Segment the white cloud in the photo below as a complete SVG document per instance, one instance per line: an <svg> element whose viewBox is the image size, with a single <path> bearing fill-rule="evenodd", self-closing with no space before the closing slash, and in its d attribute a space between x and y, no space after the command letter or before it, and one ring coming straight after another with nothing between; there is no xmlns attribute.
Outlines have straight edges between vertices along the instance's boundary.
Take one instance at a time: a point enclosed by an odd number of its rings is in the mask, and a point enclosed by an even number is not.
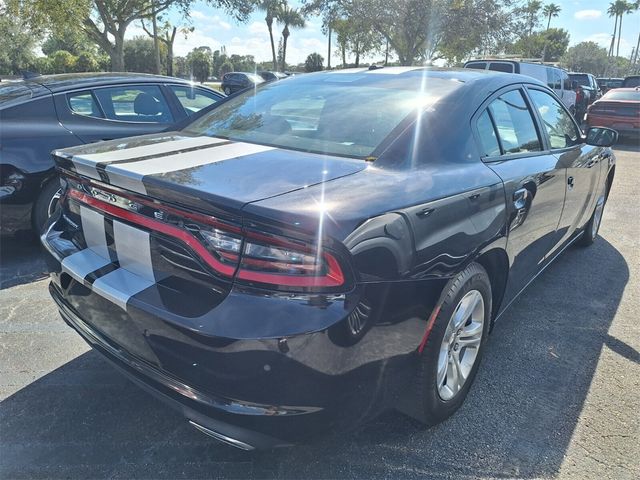
<svg viewBox="0 0 640 480"><path fill-rule="evenodd" d="M610 46L611 38L611 34L609 33L595 33L585 38L585 41L589 41L594 42L601 46L605 47L609 47Z"/></svg>
<svg viewBox="0 0 640 480"><path fill-rule="evenodd" d="M251 34L254 35L263 34L268 36L268 29L266 23L264 22L255 21L248 25L248 29ZM274 31L274 36L275 38L277 32Z"/></svg>
<svg viewBox="0 0 640 480"><path fill-rule="evenodd" d="M174 46L174 54L177 56L185 56L195 48L203 46L208 46L213 51L220 48L221 42L211 36L204 34L196 29L194 32L187 34L186 38L181 34L177 34Z"/></svg>
<svg viewBox="0 0 640 480"><path fill-rule="evenodd" d="M592 20L600 18L602 15L602 11L593 9L588 9L584 10L579 10L574 13L574 18L581 20Z"/></svg>
<svg viewBox="0 0 640 480"><path fill-rule="evenodd" d="M208 31L212 31L221 29L227 31L232 29L232 25L224 20L218 15L208 15L203 12L198 10L194 10L191 14L191 17L196 25L196 29L198 28L203 29Z"/></svg>

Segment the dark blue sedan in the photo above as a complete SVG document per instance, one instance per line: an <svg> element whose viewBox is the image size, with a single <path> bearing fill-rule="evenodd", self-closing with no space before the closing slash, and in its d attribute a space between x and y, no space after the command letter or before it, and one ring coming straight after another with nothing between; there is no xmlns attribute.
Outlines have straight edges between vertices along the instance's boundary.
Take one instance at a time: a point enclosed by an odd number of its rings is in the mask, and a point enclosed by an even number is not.
<svg viewBox="0 0 640 480"><path fill-rule="evenodd" d="M491 327L525 287L569 245L594 243L615 173L615 159L610 148L618 136L614 130L593 127L585 136L565 106L546 85L526 76L479 71L414 68L381 68L315 73L268 84L228 98L202 113L182 130L55 151L64 186L62 207L49 221L42 237L51 271L50 291L65 321L91 345L143 387L178 409L193 426L213 437L243 449L290 445L322 433L348 428L395 408L430 426L447 418L461 406L475 378Z"/></svg>
<svg viewBox="0 0 640 480"><path fill-rule="evenodd" d="M3 234L26 228L40 229L57 204L60 189L50 152L54 149L119 138L161 132L223 98L222 94L177 78L140 74L101 74L91 73L42 76L30 78L24 81L0 84L0 225Z"/></svg>

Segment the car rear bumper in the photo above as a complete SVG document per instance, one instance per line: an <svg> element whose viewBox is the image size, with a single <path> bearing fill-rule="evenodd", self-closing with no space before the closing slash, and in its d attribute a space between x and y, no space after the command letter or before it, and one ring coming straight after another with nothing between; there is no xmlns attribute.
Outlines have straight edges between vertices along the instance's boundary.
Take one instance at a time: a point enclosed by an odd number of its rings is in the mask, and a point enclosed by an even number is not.
<svg viewBox="0 0 640 480"><path fill-rule="evenodd" d="M588 113L585 118L585 119L589 127L605 127L613 129L617 131L621 134L640 134L640 119L636 119L632 117L614 117L590 114Z"/></svg>

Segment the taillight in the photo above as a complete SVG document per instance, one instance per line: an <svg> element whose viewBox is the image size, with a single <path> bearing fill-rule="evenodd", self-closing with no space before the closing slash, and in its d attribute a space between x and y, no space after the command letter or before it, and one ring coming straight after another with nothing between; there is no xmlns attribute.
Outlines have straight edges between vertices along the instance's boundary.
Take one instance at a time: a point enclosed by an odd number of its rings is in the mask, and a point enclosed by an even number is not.
<svg viewBox="0 0 640 480"><path fill-rule="evenodd" d="M321 248L315 249L303 242L257 232L245 233L237 226L207 215L186 211L154 201L98 185L94 182L89 183L68 177L69 182L68 197L106 213L111 216L179 240L190 247L203 261L217 273L225 277L234 277L243 281L283 287L292 287L309 289L339 287L345 285L345 277L339 262L334 255Z"/></svg>
<svg viewBox="0 0 640 480"><path fill-rule="evenodd" d="M245 281L293 287L339 287L345 283L344 275L339 263L332 254L320 248L316 251L286 240L274 238L272 243L268 243L261 234L256 238L249 234L245 242L237 278Z"/></svg>

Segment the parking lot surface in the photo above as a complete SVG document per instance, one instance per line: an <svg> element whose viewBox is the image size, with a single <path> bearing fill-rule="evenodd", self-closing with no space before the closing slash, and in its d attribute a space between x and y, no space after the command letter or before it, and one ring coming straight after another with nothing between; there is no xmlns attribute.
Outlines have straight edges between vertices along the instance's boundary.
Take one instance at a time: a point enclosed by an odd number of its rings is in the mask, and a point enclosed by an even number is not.
<svg viewBox="0 0 640 480"><path fill-rule="evenodd" d="M37 244L22 237L1 239L0 252L0 478L380 478L505 478L640 479L640 212L639 208L640 150L634 143L617 147L618 166L615 182L604 216L600 239L589 249L570 248L538 278L502 318L492 333L483 363L466 403L453 418L427 431L398 413L389 413L351 433L326 438L314 444L282 450L246 453L220 444L190 427L184 419L125 379L62 322L48 293L45 269Z"/></svg>

